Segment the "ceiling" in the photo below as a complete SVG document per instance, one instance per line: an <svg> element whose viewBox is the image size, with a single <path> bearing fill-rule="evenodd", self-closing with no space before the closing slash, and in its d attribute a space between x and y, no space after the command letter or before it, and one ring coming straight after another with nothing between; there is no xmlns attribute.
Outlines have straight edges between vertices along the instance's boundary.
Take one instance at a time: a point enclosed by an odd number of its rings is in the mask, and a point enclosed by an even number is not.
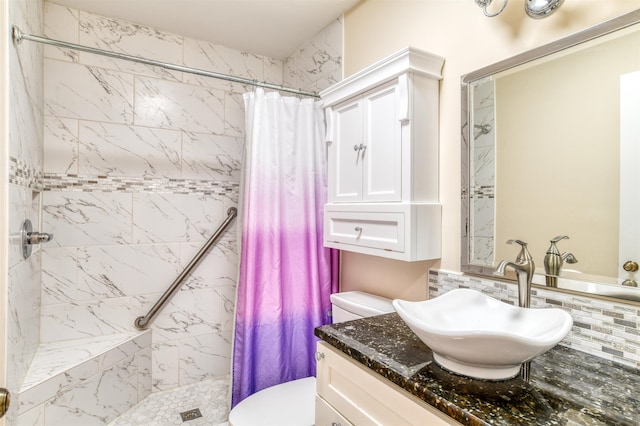
<svg viewBox="0 0 640 426"><path fill-rule="evenodd" d="M112 17L152 27L161 30L249 52L282 59L288 56L332 21L356 4L359 0L51 0L52 2L101 15Z"/></svg>

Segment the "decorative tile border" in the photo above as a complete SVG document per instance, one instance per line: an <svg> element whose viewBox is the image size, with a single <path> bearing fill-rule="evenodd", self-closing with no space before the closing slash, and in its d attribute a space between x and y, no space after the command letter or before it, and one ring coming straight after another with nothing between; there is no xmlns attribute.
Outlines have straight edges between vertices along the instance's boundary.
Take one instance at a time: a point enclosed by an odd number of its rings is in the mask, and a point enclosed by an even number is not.
<svg viewBox="0 0 640 426"><path fill-rule="evenodd" d="M42 190L42 175L40 171L33 167L28 165L27 163L22 160L17 159L13 157L9 157L9 182L18 185L35 190Z"/></svg>
<svg viewBox="0 0 640 426"><path fill-rule="evenodd" d="M474 186L472 189L472 198L494 198L495 194L495 186L491 185L492 186Z"/></svg>
<svg viewBox="0 0 640 426"><path fill-rule="evenodd" d="M235 182L203 180L135 177L87 176L68 174L44 174L43 179L43 191L50 191L110 192L136 193L143 192L185 194L201 193L208 195L222 195L237 194L239 190L239 183Z"/></svg>
<svg viewBox="0 0 640 426"><path fill-rule="evenodd" d="M634 368L640 368L640 310L637 306L538 288L532 289L531 306L535 308L552 307L564 309L573 316L574 324L570 334L559 344ZM429 270L429 298L436 297L456 288L469 288L477 290L507 303L516 304L518 293L515 283L503 282L441 270Z"/></svg>
<svg viewBox="0 0 640 426"><path fill-rule="evenodd" d="M39 191L107 192L137 193L141 192L160 193L218 195L237 196L239 192L239 182L203 180L139 177L87 176L72 174L43 174L20 160L10 157L10 169L9 182L18 185Z"/></svg>

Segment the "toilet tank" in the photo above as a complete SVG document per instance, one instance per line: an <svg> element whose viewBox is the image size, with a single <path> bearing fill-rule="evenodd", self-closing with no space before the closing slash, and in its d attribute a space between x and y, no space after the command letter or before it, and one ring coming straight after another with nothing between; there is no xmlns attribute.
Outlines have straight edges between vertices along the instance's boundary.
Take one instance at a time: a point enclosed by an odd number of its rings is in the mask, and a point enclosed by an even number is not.
<svg viewBox="0 0 640 426"><path fill-rule="evenodd" d="M394 312L395 311L393 307L390 299L358 291L350 291L330 295L330 299L332 304L332 317L333 323L335 323L357 319L377 315Z"/></svg>

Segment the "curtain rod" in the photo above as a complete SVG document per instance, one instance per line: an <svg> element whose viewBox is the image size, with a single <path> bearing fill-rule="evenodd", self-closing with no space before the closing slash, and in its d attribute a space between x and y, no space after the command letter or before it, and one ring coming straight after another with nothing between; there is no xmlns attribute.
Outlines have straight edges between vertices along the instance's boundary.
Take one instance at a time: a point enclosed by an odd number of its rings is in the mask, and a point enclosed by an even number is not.
<svg viewBox="0 0 640 426"><path fill-rule="evenodd" d="M59 47L82 51L90 53L159 67L175 71L184 72L198 75L266 88L309 97L320 98L319 93L300 90L280 85L214 72L196 68L179 65L145 58L91 47L34 35L24 34L15 24L12 31L13 39L16 44L20 44L23 40L27 40Z"/></svg>

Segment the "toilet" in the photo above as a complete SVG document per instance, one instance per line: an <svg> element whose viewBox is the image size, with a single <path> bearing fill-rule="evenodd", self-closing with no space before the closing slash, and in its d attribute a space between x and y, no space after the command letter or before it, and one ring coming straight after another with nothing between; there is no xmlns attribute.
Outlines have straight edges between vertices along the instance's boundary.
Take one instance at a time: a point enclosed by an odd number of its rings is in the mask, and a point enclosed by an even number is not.
<svg viewBox="0 0 640 426"><path fill-rule="evenodd" d="M229 414L229 426L311 426L315 424L315 405L316 383L315 377L308 377L273 386L262 390L248 397L236 405ZM371 316L394 312L391 300L359 291L331 294L332 313L333 323L337 323Z"/></svg>

